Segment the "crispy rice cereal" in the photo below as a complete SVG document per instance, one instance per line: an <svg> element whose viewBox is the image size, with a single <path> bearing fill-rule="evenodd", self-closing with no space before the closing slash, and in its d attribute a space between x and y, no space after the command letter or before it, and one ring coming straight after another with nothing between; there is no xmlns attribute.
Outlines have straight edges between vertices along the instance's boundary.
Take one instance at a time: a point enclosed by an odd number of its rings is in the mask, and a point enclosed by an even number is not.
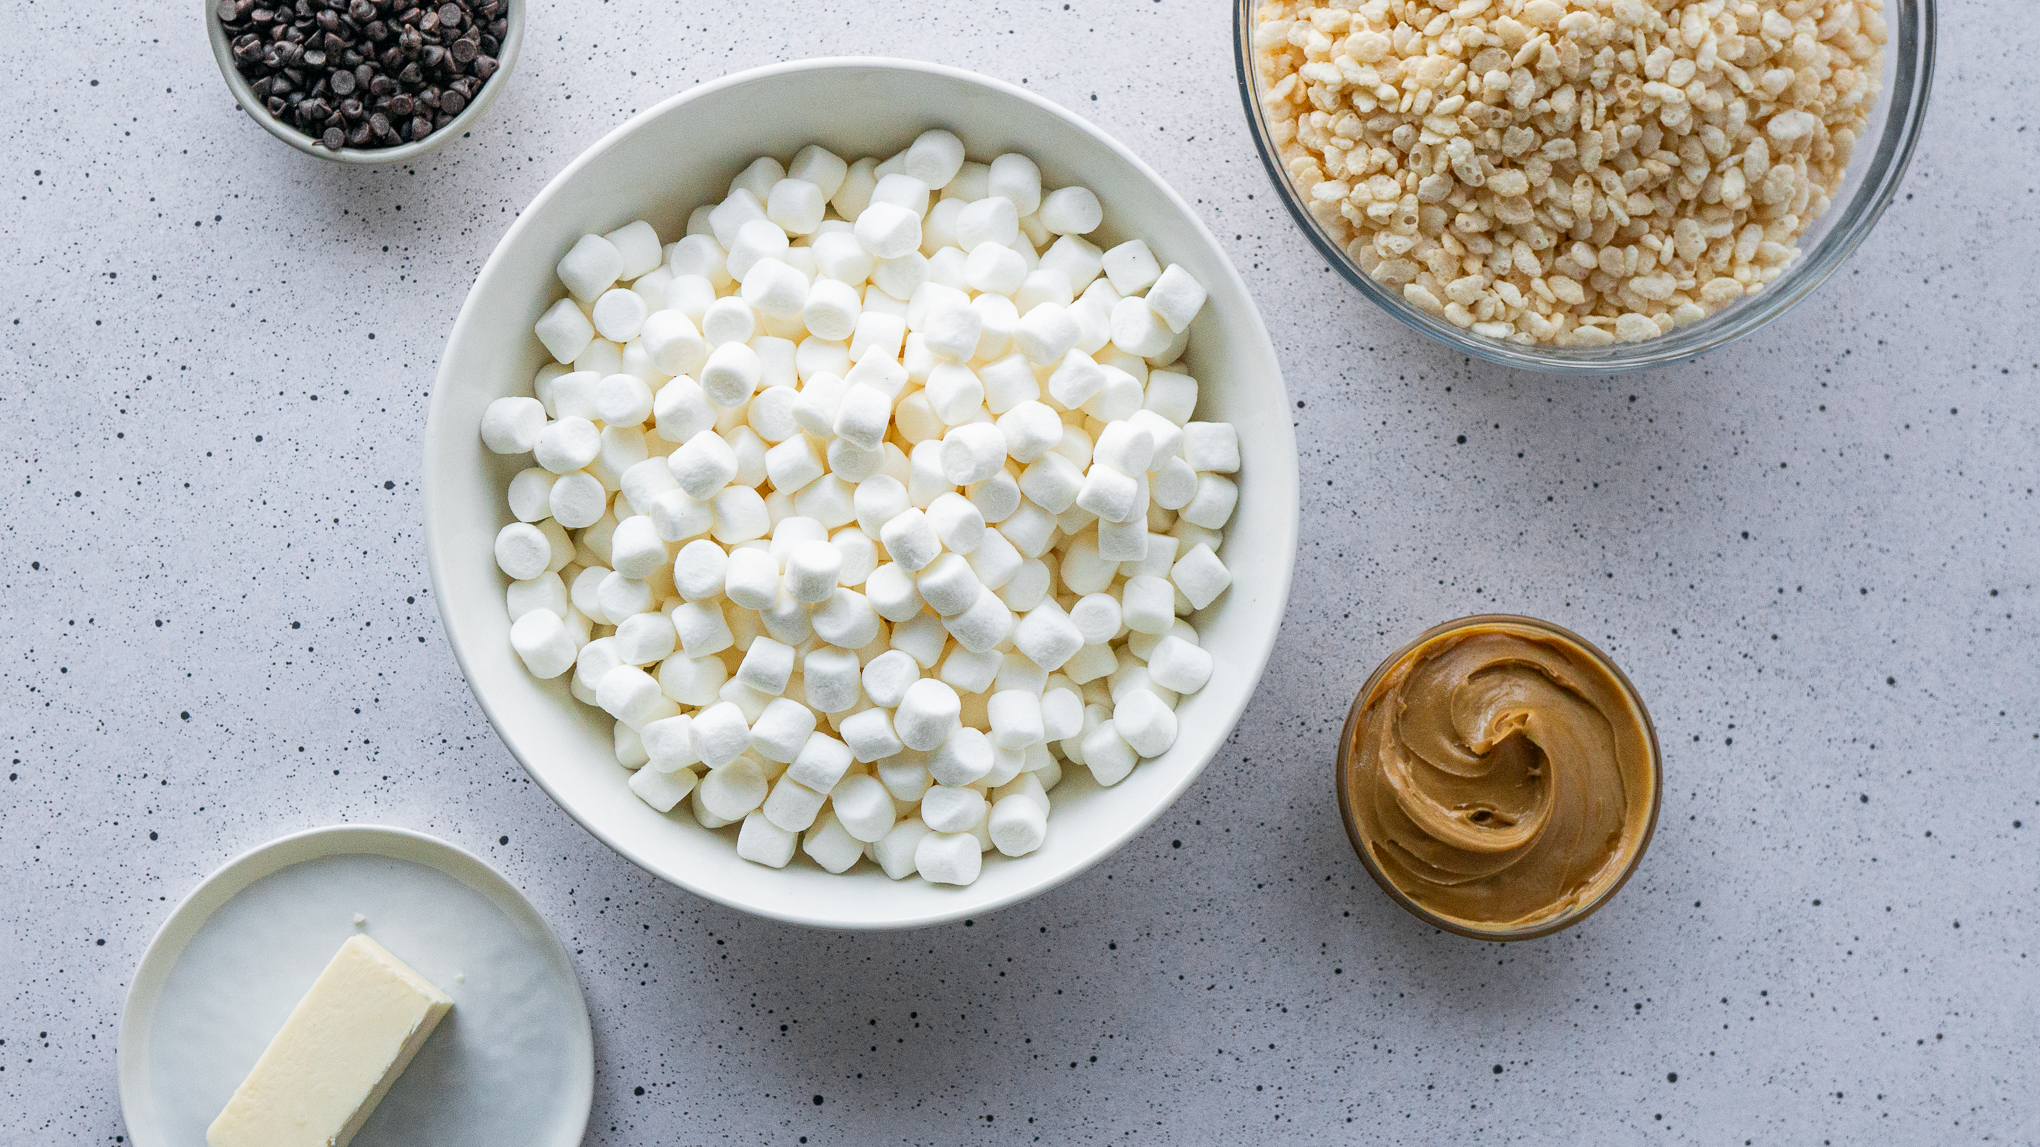
<svg viewBox="0 0 2040 1147"><path fill-rule="evenodd" d="M1334 0L1272 0L1258 10L1253 47L1267 118L1286 168L1313 213L1365 271L1415 305L1484 336L1526 343L1591 346L1656 337L1762 289L1799 253L1796 241L1829 206L1879 92L1886 29L1881 0Z"/></svg>

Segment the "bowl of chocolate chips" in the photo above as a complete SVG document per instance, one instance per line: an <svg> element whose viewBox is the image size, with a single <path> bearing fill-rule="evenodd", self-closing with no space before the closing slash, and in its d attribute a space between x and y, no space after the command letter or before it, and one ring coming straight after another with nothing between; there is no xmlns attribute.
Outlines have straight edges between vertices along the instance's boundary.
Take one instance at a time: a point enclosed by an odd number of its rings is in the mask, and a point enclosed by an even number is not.
<svg viewBox="0 0 2040 1147"><path fill-rule="evenodd" d="M205 0L211 44L223 75L243 110L273 135L308 155L343 163L374 164L408 161L464 133L488 106L512 69L521 39L525 0Z"/></svg>

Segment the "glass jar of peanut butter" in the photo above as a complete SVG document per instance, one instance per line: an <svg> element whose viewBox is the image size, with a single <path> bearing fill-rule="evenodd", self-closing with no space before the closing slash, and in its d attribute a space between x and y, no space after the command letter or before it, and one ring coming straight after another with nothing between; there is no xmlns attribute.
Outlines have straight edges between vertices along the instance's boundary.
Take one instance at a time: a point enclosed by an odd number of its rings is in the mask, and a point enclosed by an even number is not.
<svg viewBox="0 0 2040 1147"><path fill-rule="evenodd" d="M1364 685L1351 709L1340 741L1336 777L1339 803L1351 841L1371 876L1403 908L1441 929L1482 940L1519 940L1550 934L1588 917L1622 886L1648 847L1658 815L1663 777L1659 749L1649 715L1630 680L1594 645L1554 624L1515 615L1479 615L1434 626L1385 660Z"/></svg>

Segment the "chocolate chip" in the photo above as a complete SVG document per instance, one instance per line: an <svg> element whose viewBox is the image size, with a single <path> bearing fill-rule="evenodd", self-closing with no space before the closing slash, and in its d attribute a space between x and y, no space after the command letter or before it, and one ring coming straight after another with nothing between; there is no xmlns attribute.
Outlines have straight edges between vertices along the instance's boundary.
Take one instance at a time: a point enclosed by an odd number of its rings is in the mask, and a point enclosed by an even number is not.
<svg viewBox="0 0 2040 1147"><path fill-rule="evenodd" d="M448 116L458 115L465 107L468 101L458 90L448 90L440 96L440 110Z"/></svg>
<svg viewBox="0 0 2040 1147"><path fill-rule="evenodd" d="M321 141L326 148L333 150L339 150L345 143L344 133L337 127L330 127L324 132Z"/></svg>
<svg viewBox="0 0 2040 1147"><path fill-rule="evenodd" d="M352 71L335 70L329 78L329 87L334 94L342 96L350 95L355 89L357 80Z"/></svg>
<svg viewBox="0 0 2040 1147"><path fill-rule="evenodd" d="M458 64L470 64L479 56L479 49L477 44L474 40L463 38L454 41L449 50L451 56Z"/></svg>

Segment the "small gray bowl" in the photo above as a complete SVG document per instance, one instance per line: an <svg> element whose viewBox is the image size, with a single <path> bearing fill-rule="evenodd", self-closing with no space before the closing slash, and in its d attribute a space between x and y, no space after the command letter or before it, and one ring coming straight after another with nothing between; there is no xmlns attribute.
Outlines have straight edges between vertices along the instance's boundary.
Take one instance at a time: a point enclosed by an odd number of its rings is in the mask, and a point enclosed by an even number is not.
<svg viewBox="0 0 2040 1147"><path fill-rule="evenodd" d="M410 162L469 130L487 110L506 83L518 56L524 27L525 0L507 0L505 15L508 25L497 55L498 69L484 84L472 102L447 125L420 140L383 148L354 148L328 149L309 136L271 115L236 67L228 38L214 11L217 0L203 0L202 10L213 52L222 75L242 110L272 135L300 151L324 160L346 164L368 165Z"/></svg>

